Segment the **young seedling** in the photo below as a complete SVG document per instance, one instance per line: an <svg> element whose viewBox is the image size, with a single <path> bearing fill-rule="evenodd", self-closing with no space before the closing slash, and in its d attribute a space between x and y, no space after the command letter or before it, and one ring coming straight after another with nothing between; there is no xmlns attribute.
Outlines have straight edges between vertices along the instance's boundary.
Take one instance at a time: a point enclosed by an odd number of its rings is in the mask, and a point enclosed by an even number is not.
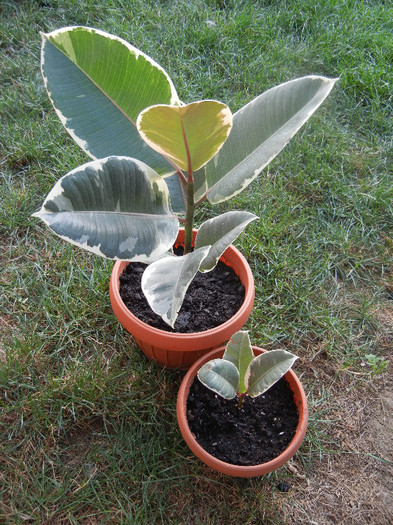
<svg viewBox="0 0 393 525"><path fill-rule="evenodd" d="M241 409L246 395L257 397L265 392L284 376L296 360L297 356L283 349L274 350L263 353L255 358L247 331L239 331L233 335L226 348L223 358L213 359L202 366L197 375L202 384L226 399L232 399L238 397L238 408Z"/></svg>

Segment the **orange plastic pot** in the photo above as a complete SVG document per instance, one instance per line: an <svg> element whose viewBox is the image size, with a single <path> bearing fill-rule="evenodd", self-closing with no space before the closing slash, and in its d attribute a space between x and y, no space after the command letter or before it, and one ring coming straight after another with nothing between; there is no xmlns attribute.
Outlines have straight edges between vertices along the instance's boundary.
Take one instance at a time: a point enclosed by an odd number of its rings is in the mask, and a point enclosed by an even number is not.
<svg viewBox="0 0 393 525"><path fill-rule="evenodd" d="M291 370L287 372L284 376L290 387L293 393L294 400L298 410L299 416L298 424L294 438L288 446L279 456L268 462L261 464L250 466L242 466L230 464L220 460L205 451L199 444L190 430L187 419L187 400L190 388L201 366L211 359L223 357L222 356L226 348L222 347L211 352L203 356L189 368L182 382L178 393L177 404L177 418L179 427L182 435L188 446L195 455L203 462L214 470L227 475L237 477L254 477L267 474L279 468L287 462L296 452L300 446L304 438L306 432L308 420L308 411L307 400L302 386L296 374ZM256 347L253 347L255 356L266 351Z"/></svg>
<svg viewBox="0 0 393 525"><path fill-rule="evenodd" d="M125 329L132 334L137 344L148 358L156 361L159 365L170 368L179 368L186 369L200 357L211 350L221 346L237 331L245 324L251 312L254 303L255 291L253 276L250 268L245 258L232 244L222 255L221 260L235 271L245 289L245 299L240 309L231 319L212 329L201 332L191 333L185 333L167 332L150 326L134 316L121 299L119 290L120 286L119 279L128 262L122 261L116 262L113 268L110 281L110 297L112 308L116 316ZM180 245L184 244L184 230L180 229L176 244ZM194 230L194 239L196 234L196 230Z"/></svg>

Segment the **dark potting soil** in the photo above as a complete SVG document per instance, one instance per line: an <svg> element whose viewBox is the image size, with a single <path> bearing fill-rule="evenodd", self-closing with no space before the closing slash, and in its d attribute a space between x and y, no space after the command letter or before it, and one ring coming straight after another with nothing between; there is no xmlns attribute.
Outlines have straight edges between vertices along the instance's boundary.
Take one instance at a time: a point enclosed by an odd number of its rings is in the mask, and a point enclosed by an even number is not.
<svg viewBox="0 0 393 525"><path fill-rule="evenodd" d="M187 404L187 416L189 427L199 444L209 453L216 458L231 464L248 466L261 464L273 459L285 450L294 437L299 419L298 412L291 391L284 377L265 393L255 398L246 396L242 408L238 409L238 397L228 401L207 388L196 378L190 388Z"/></svg>
<svg viewBox="0 0 393 525"><path fill-rule="evenodd" d="M173 329L152 311L142 291L141 284L142 275L146 265L142 263L129 263L120 277L120 295L127 308L139 319L153 327L170 332L188 333L199 332L216 327L228 320L236 313L244 302L245 292L244 286L232 269L220 261L214 269L207 273L197 273L188 289L177 319Z"/></svg>

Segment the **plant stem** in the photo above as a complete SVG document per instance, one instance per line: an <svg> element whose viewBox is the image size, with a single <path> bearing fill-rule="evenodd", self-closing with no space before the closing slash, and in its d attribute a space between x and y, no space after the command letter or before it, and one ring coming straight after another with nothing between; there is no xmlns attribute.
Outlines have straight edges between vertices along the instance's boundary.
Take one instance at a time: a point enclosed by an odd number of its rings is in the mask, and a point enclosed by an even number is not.
<svg viewBox="0 0 393 525"><path fill-rule="evenodd" d="M186 189L187 205L186 212L185 233L185 237L184 254L190 253L192 248L192 238L194 218L195 207L194 196L194 183L192 171L191 170L188 174Z"/></svg>
<svg viewBox="0 0 393 525"><path fill-rule="evenodd" d="M239 393L238 396L238 403L237 407L239 410L242 409L244 401L246 394L247 393Z"/></svg>

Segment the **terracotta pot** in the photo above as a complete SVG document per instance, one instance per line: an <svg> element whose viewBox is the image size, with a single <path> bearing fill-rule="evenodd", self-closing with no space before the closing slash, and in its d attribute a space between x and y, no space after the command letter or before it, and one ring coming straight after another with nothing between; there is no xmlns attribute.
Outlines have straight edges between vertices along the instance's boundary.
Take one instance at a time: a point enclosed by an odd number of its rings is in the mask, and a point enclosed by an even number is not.
<svg viewBox="0 0 393 525"><path fill-rule="evenodd" d="M302 386L296 374L291 370L287 372L284 376L290 387L293 393L294 400L298 410L299 416L299 420L295 435L293 439L286 449L276 458L268 462L262 464L250 466L240 466L227 463L216 458L204 450L196 440L189 427L186 414L187 408L187 400L190 388L201 366L211 359L217 358L221 358L225 350L224 346L205 355L192 365L186 374L182 382L178 393L177 404L177 418L179 427L183 437L191 450L199 459L214 470L230 476L241 477L253 477L263 475L271 472L277 469L283 465L293 456L300 446L302 442L306 431L308 419L308 413L307 400ZM256 347L253 348L255 356L266 351Z"/></svg>
<svg viewBox="0 0 393 525"><path fill-rule="evenodd" d="M251 270L245 258L232 244L222 255L221 260L233 269L240 279L245 289L245 298L242 306L231 319L212 329L201 332L191 333L185 333L167 332L150 326L134 316L121 299L119 289L119 279L128 262L122 261L116 262L113 268L110 281L110 298L113 311L124 328L132 334L136 342L146 356L155 361L160 365L170 368L181 368L186 369L200 357L211 350L221 346L237 331L245 324L252 310L255 294L254 282ZM180 229L176 244L184 244L184 230ZM196 230L194 230L194 239L196 234Z"/></svg>

